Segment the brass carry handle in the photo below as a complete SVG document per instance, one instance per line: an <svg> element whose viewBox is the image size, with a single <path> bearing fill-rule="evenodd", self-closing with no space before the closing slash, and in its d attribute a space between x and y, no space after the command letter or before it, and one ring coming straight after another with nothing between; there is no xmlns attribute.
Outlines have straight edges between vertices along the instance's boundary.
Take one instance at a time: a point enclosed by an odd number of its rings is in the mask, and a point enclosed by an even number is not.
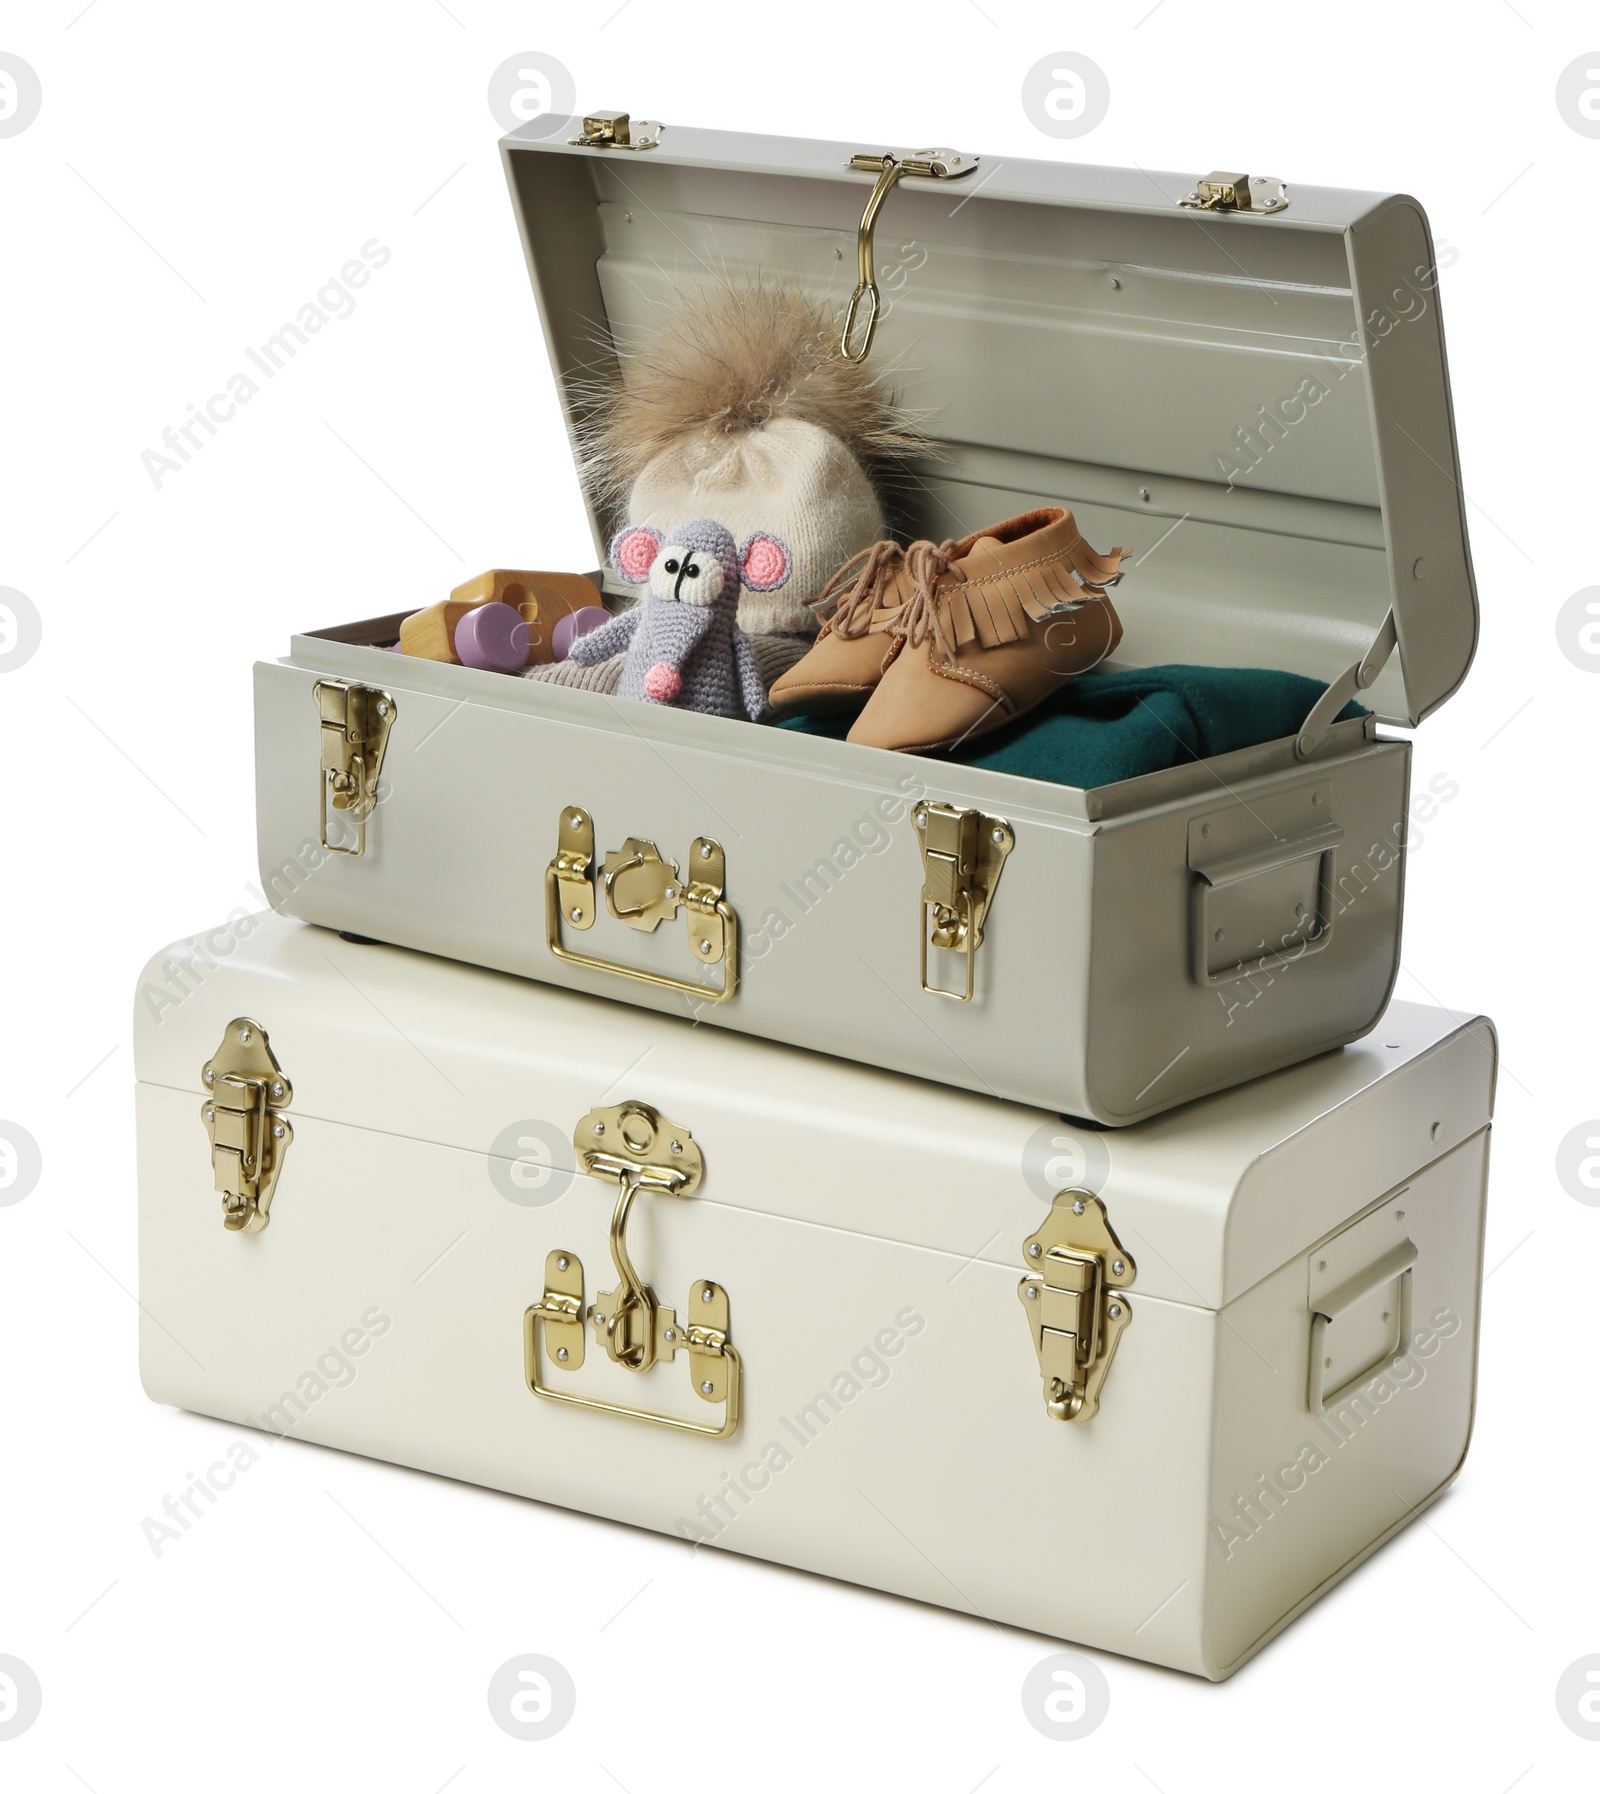
<svg viewBox="0 0 1600 1794"><path fill-rule="evenodd" d="M575 1131L574 1148L587 1173L620 1186L607 1241L619 1283L587 1306L582 1262L572 1251L556 1250L547 1255L544 1294L524 1314L524 1375L530 1391L540 1398L715 1439L730 1437L739 1424L742 1362L729 1337L729 1302L725 1288L705 1278L692 1285L686 1319L662 1304L634 1266L625 1241L628 1220L641 1189L664 1195L688 1195L700 1186L704 1160L689 1131L676 1127L648 1104L632 1101L591 1112ZM720 1421L701 1423L583 1393L566 1392L543 1378L545 1352L567 1373L581 1368L586 1357L586 1322L614 1364L631 1373L646 1372L683 1351L688 1353L691 1387L700 1400L724 1408Z"/></svg>
<svg viewBox="0 0 1600 1794"><path fill-rule="evenodd" d="M698 965L724 967L720 988L577 951L565 945L564 927L587 932L597 918L594 825L588 811L567 805L560 816L557 852L545 871L546 943L551 955L565 963L609 973L704 1002L725 1003L737 993L739 978L739 918L724 896L725 856L719 842L700 836L691 844L688 875L680 875L677 863L663 860L654 843L630 837L621 848L605 856L598 882L611 915L641 932L651 932L684 909L690 948Z"/></svg>

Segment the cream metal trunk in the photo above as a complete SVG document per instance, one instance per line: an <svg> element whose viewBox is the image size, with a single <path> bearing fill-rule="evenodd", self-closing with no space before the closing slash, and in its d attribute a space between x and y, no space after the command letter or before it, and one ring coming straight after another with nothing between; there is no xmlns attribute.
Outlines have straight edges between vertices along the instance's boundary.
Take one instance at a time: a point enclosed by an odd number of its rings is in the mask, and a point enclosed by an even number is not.
<svg viewBox="0 0 1600 1794"><path fill-rule="evenodd" d="M1127 632L1116 663L1271 667L1314 677L1330 692L1294 737L1088 791L390 654L397 615L310 632L255 674L260 875L273 906L305 920L1118 1126L1361 1037L1385 1010L1398 961L1410 748L1378 724L1415 725L1458 687L1475 650L1476 618L1429 228L1416 202L1399 196L1294 187L1255 182L1250 210L1195 210L1183 177L997 158L951 159L955 174L908 173L882 205L875 246L884 306L873 354L899 364L908 400L930 418L944 457L920 471L898 527L940 540L1049 501L1070 503L1092 544L1132 550L1116 601ZM511 136L503 152L552 363L569 406L604 342L636 338L664 294L724 274L789 280L844 309L872 170L849 166L854 146L670 127L647 149ZM351 782L362 822L326 807L336 780ZM1332 721L1359 691L1373 714ZM620 520L593 512L597 546Z"/></svg>
<svg viewBox="0 0 1600 1794"><path fill-rule="evenodd" d="M267 916L172 947L145 971L137 1003L141 1374L153 1399L649 1528L1221 1679L1436 1496L1457 1473L1471 1433L1495 1035L1489 1022L1396 1003L1366 1041L1114 1134L1069 1126L1043 1111L879 1072Z"/></svg>

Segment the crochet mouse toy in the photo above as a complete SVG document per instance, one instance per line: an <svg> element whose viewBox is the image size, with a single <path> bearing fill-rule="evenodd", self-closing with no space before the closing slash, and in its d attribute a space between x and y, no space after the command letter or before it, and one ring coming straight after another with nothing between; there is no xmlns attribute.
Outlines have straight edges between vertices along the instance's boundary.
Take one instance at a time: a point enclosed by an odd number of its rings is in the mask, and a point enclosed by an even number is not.
<svg viewBox="0 0 1600 1794"><path fill-rule="evenodd" d="M665 534L644 524L621 530L611 543L610 558L621 579L647 588L636 606L572 643L571 660L593 665L627 649L617 695L716 715L760 718L766 709L766 693L749 642L736 623L741 587L757 593L777 590L789 577L792 556L783 542L767 532L753 532L741 546L721 523L703 518L675 526Z"/></svg>

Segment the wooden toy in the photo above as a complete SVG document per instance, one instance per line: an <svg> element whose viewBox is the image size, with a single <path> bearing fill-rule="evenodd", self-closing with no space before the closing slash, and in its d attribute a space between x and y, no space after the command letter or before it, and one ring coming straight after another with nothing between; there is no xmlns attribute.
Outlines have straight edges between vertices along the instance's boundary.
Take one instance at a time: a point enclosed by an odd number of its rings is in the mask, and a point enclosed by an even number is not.
<svg viewBox="0 0 1600 1794"><path fill-rule="evenodd" d="M400 627L400 649L407 655L458 664L479 664L457 652L457 634L467 613L490 603L510 606L527 628L526 654L520 665L549 663L556 658L553 642L554 624L577 610L594 606L599 593L593 581L581 574L491 569L456 587L447 599L405 618Z"/></svg>
<svg viewBox="0 0 1600 1794"><path fill-rule="evenodd" d="M454 643L456 628L461 619L475 606L471 603L450 600L438 603L403 620L400 627L400 648L405 655L460 664Z"/></svg>
<svg viewBox="0 0 1600 1794"><path fill-rule="evenodd" d="M546 664L557 658L553 645L553 629L561 618L577 610L596 605L599 594L595 583L585 575L573 573L490 569L452 590L449 602L476 604L491 602L504 603L518 610L529 631L530 647L528 664Z"/></svg>

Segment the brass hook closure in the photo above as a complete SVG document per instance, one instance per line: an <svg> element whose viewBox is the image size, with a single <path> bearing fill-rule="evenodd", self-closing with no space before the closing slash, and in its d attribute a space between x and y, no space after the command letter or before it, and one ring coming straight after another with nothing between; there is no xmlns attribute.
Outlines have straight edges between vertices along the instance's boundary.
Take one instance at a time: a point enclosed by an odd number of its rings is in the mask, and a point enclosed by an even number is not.
<svg viewBox="0 0 1600 1794"><path fill-rule="evenodd" d="M630 1370L649 1370L655 1362L655 1299L633 1265L626 1243L626 1230L632 1203L646 1180L643 1170L632 1168L623 1173L620 1192L609 1229L609 1250L621 1281L609 1299L613 1305L598 1323L602 1341L611 1360Z"/></svg>
<svg viewBox="0 0 1600 1794"><path fill-rule="evenodd" d="M879 289L876 285L873 242L877 216L888 194L906 171L905 164L886 152L879 175L862 215L858 230L858 283L849 304L840 341L840 354L847 362L858 363L865 360L872 346L881 309ZM851 342L863 296L869 301L864 336L858 351L852 353Z"/></svg>
<svg viewBox="0 0 1600 1794"><path fill-rule="evenodd" d="M675 1125L646 1103L631 1101L591 1111L576 1128L573 1150L587 1174L620 1186L609 1229L609 1249L619 1280L615 1287L587 1300L583 1264L575 1253L558 1249L547 1254L544 1295L524 1315L524 1375L531 1393L544 1399L716 1439L730 1437L739 1425L741 1360L731 1340L728 1291L708 1278L692 1283L685 1314L663 1304L633 1264L625 1239L630 1213L641 1189L662 1196L687 1196L701 1186L704 1159L689 1130ZM644 1372L684 1351L688 1359L691 1391L700 1401L722 1409L721 1419L703 1423L559 1387L544 1378L547 1358L561 1372L577 1372L584 1364L586 1323L613 1363L630 1372Z"/></svg>
<svg viewBox="0 0 1600 1794"><path fill-rule="evenodd" d="M951 149L920 149L897 155L892 152L859 152L851 156L848 166L854 171L876 173L878 177L866 204L858 230L858 282L847 309L840 341L840 354L845 361L858 364L870 353L881 311L881 300L875 277L873 242L877 216L889 192L904 175L934 180L957 179L970 173L977 165L978 157ZM858 349L851 349L863 298L868 301L864 335Z"/></svg>

